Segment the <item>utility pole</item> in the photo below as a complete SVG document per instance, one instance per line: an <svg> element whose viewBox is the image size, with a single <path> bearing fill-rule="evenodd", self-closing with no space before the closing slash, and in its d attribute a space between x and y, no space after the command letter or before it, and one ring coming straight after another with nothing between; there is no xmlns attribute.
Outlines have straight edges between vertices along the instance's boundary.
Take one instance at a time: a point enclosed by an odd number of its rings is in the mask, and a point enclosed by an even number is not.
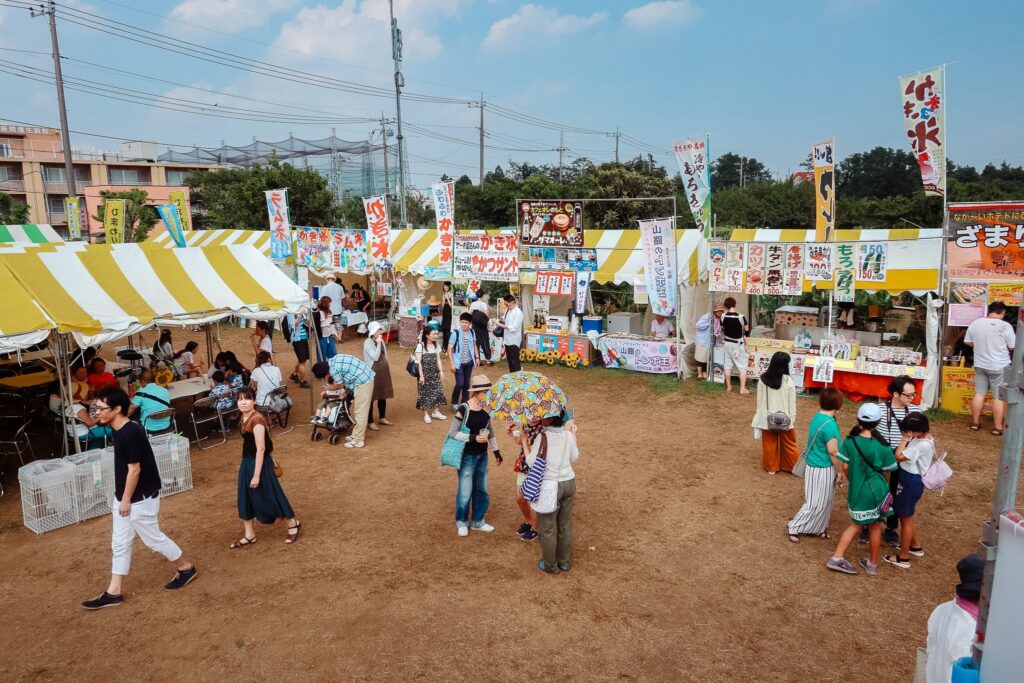
<svg viewBox="0 0 1024 683"><path fill-rule="evenodd" d="M391 20L393 56L395 67L395 80L397 127L398 163L398 189L400 209L400 229L404 229L407 225L407 219L405 171L404 139L402 131L401 98L401 90L404 85L404 78L401 71L402 54L402 42L401 31L398 27L398 23L394 16L394 0L389 0L389 9Z"/></svg>
<svg viewBox="0 0 1024 683"><path fill-rule="evenodd" d="M384 190L386 199L390 195L390 191L388 161L388 144L387 140L389 132L386 125L387 122L382 111L381 126L382 144L383 148L384 170Z"/></svg>
<svg viewBox="0 0 1024 683"><path fill-rule="evenodd" d="M744 186L744 173L745 157L740 157L740 161L739 161L738 165L740 172L740 187L743 188Z"/></svg>
<svg viewBox="0 0 1024 683"><path fill-rule="evenodd" d="M614 133L605 133L609 137L614 137L615 141L615 163L618 164L620 163L620 153L619 155L621 133L619 131L619 125Z"/></svg>
<svg viewBox="0 0 1024 683"><path fill-rule="evenodd" d="M480 112L479 137L479 183L482 185L484 177L484 156L485 142L484 115L485 103L483 99L483 93L481 93L479 103L471 102L467 104L471 108L478 108Z"/></svg>
<svg viewBox="0 0 1024 683"><path fill-rule="evenodd" d="M56 13L54 0L47 0L45 7L41 3L38 9L30 7L30 13L33 18L44 15L48 15L54 65L54 71L58 102L67 189L69 197L77 197L76 181L73 164L65 101L59 46L56 23ZM86 232L88 235L88 224L86 223ZM45 176L43 180L45 188Z"/></svg>
<svg viewBox="0 0 1024 683"><path fill-rule="evenodd" d="M562 182L563 175L564 155L565 150L564 141L564 131L560 131L560 141L558 150L559 152L559 167L558 178L559 182Z"/></svg>

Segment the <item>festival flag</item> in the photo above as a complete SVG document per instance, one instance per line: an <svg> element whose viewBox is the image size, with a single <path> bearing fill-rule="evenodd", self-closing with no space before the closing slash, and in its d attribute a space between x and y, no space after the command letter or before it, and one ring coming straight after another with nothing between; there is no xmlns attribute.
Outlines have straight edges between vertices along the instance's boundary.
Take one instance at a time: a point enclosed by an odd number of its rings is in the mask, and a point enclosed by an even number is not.
<svg viewBox="0 0 1024 683"><path fill-rule="evenodd" d="M440 243L439 264L444 265L452 263L452 237L454 233L454 182L431 184L431 194L434 205L437 224L438 238Z"/></svg>
<svg viewBox="0 0 1024 683"><path fill-rule="evenodd" d="M67 197L64 200L69 232L69 236L71 240L77 240L81 239L81 233L82 221L79 201L79 197Z"/></svg>
<svg viewBox="0 0 1024 683"><path fill-rule="evenodd" d="M943 68L939 67L899 79L902 107L911 147L920 168L925 194L933 196L944 196L946 192L945 114Z"/></svg>
<svg viewBox="0 0 1024 683"><path fill-rule="evenodd" d="M178 212L178 207L174 204L164 204L155 207L163 222L168 233L171 237L177 247L182 248L186 246L186 242L184 237L181 218Z"/></svg>
<svg viewBox="0 0 1024 683"><path fill-rule="evenodd" d="M645 278L649 300L653 313L669 317L675 316L676 311L677 290L676 283L676 251L673 239L672 219L639 220L645 263Z"/></svg>
<svg viewBox="0 0 1024 683"><path fill-rule="evenodd" d="M265 191L271 235L271 259L278 260L284 260L292 256L292 238L287 193L287 189L278 189Z"/></svg>
<svg viewBox="0 0 1024 683"><path fill-rule="evenodd" d="M680 171L688 204L693 214L697 228L703 231L705 238L710 238L711 222L711 171L708 159L708 136L698 139L687 139L673 143L673 148Z"/></svg>
<svg viewBox="0 0 1024 683"><path fill-rule="evenodd" d="M124 243L125 227L126 199L109 199L104 202L104 226L106 234L106 244Z"/></svg>
<svg viewBox="0 0 1024 683"><path fill-rule="evenodd" d="M364 208L368 229L368 241L370 257L374 260L374 265L377 270L387 269L392 266L391 257L391 246L390 221L386 196L363 198Z"/></svg>
<svg viewBox="0 0 1024 683"><path fill-rule="evenodd" d="M835 184L834 141L827 141L812 145L812 157L814 173L815 201L816 208L815 229L815 240L819 242L827 242L832 240L835 226Z"/></svg>
<svg viewBox="0 0 1024 683"><path fill-rule="evenodd" d="M191 230L191 226L190 213L185 198L185 193L182 191L170 191L168 195L169 202L176 205L181 225L183 231L187 231Z"/></svg>

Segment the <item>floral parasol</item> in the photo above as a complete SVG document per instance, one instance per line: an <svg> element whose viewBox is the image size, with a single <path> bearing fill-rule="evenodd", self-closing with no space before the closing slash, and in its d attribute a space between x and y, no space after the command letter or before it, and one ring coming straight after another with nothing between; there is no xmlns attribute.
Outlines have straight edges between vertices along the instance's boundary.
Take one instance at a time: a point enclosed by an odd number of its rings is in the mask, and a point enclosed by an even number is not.
<svg viewBox="0 0 1024 683"><path fill-rule="evenodd" d="M494 419L524 423L533 420L557 416L562 412L567 403L567 398L563 391L549 379L540 373L528 371L521 371L504 375L489 389L484 401L485 407Z"/></svg>

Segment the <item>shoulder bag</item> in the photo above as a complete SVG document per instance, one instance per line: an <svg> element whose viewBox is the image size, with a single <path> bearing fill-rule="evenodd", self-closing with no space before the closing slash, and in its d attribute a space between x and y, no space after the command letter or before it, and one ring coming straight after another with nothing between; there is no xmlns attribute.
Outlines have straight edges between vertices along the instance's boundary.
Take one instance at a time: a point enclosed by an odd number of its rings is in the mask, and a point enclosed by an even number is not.
<svg viewBox="0 0 1024 683"><path fill-rule="evenodd" d="M407 373L415 379L419 380L420 371L419 364L416 360L415 352L410 355L405 368ZM417 345L417 350L420 348Z"/></svg>
<svg viewBox="0 0 1024 683"><path fill-rule="evenodd" d="M815 442L822 429L827 423L827 421L821 424L814 434L808 441L792 471L792 475L802 478L804 477L806 468L806 457L810 448Z"/></svg>
<svg viewBox="0 0 1024 683"><path fill-rule="evenodd" d="M529 469L526 480L522 484L519 489L520 493L527 501L535 502L539 499L545 471L546 471L547 445L547 438L546 434L542 432L540 436L540 442L537 456L534 463Z"/></svg>
<svg viewBox="0 0 1024 683"><path fill-rule="evenodd" d="M776 433L788 432L792 427L792 421L787 413L779 411L766 414L766 422L768 431ZM770 389L766 385L764 390L765 402L765 409L767 413L767 401L768 403L767 393Z"/></svg>
<svg viewBox="0 0 1024 683"><path fill-rule="evenodd" d="M940 490L940 496L946 484L953 475L953 469L945 462L947 455L946 451L943 454L934 459L922 476L922 481L926 489L931 490Z"/></svg>
<svg viewBox="0 0 1024 683"><path fill-rule="evenodd" d="M879 517L885 517L892 508L893 502L893 497L892 493L887 491L885 496L878 507ZM856 441L856 436L851 437L853 445L864 463L873 470L884 477L884 472L867 460Z"/></svg>
<svg viewBox="0 0 1024 683"><path fill-rule="evenodd" d="M457 469L461 468L461 463L466 442L458 440L448 434L443 444L440 461L442 466L448 466ZM464 415L459 432L465 434L470 433L467 424L470 411L467 403L463 403L461 407L464 411ZM454 414L451 418L455 419Z"/></svg>

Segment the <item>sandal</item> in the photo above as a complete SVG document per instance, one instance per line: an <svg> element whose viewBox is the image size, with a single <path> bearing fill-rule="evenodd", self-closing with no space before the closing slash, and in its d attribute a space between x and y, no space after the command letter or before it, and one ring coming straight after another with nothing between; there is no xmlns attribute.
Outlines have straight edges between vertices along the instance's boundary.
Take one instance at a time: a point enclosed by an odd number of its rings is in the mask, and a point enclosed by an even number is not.
<svg viewBox="0 0 1024 683"><path fill-rule="evenodd" d="M288 526L288 535L285 541L285 544L294 544L298 540L301 527L301 522L297 522L294 526Z"/></svg>
<svg viewBox="0 0 1024 683"><path fill-rule="evenodd" d="M990 433L995 436L1002 436L1003 434L1003 429L993 428Z"/></svg>
<svg viewBox="0 0 1024 683"><path fill-rule="evenodd" d="M256 537L255 536L251 537L244 537L238 541L231 544L230 549L237 549L244 548L251 545L256 543Z"/></svg>
<svg viewBox="0 0 1024 683"><path fill-rule="evenodd" d="M799 543L800 539L799 535L790 533L788 535L788 540L792 543Z"/></svg>
<svg viewBox="0 0 1024 683"><path fill-rule="evenodd" d="M970 426L970 430L975 431L979 431L980 429L980 424L978 423L972 423Z"/></svg>
<svg viewBox="0 0 1024 683"><path fill-rule="evenodd" d="M827 530L817 535L817 538L822 539L828 540L831 539L831 538Z"/></svg>

